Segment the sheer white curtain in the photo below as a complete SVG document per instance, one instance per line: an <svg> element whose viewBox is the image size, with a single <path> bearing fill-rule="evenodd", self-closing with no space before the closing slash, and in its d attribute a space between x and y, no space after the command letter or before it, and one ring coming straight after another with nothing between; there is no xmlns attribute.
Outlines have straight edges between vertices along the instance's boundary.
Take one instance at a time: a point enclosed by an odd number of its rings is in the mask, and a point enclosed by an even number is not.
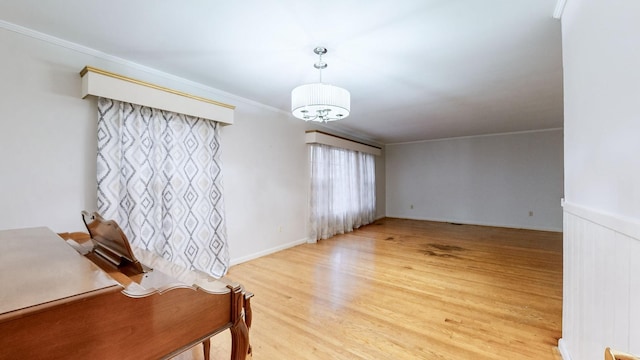
<svg viewBox="0 0 640 360"><path fill-rule="evenodd" d="M228 270L229 262L222 192L218 124L213 121L104 98L98 100L98 151L97 158L98 212L106 219L116 220L133 245L149 250L172 262L190 269L197 269L217 277L223 276Z"/></svg>
<svg viewBox="0 0 640 360"><path fill-rule="evenodd" d="M353 229L372 222L375 216L375 160L374 155L320 144L309 144L311 165L310 224L310 236L312 240L326 239L334 235L352 231Z"/></svg>

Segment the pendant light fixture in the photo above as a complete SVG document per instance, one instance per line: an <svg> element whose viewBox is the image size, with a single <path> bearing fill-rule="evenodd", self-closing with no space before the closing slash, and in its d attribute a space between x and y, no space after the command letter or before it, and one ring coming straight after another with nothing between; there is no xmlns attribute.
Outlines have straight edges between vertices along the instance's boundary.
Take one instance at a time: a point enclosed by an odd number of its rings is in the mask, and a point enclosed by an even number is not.
<svg viewBox="0 0 640 360"><path fill-rule="evenodd" d="M327 49L323 47L316 47L313 52L319 56L318 62L313 65L319 72L319 82L299 86L292 90L291 96L292 104L292 113L296 117L306 121L327 122L346 118L350 112L350 95L349 91L339 87L322 83L322 70L327 68L327 63L323 62L322 56L327 53Z"/></svg>

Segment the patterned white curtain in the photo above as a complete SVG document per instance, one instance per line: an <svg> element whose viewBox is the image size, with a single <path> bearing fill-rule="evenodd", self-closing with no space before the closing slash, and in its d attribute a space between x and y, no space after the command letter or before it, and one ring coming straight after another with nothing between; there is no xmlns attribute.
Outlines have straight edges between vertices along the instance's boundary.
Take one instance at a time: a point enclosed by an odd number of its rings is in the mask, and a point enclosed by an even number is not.
<svg viewBox="0 0 640 360"><path fill-rule="evenodd" d="M98 150L97 159L98 211L104 218L116 220L133 245L153 252L172 262L190 269L197 269L216 277L222 277L228 270L229 262L222 192L218 124L213 121L104 98L98 100Z"/></svg>
<svg viewBox="0 0 640 360"><path fill-rule="evenodd" d="M374 155L320 144L310 144L311 170L310 219L310 238L314 240L326 239L334 235L352 231L356 228L371 223L375 216L375 160Z"/></svg>

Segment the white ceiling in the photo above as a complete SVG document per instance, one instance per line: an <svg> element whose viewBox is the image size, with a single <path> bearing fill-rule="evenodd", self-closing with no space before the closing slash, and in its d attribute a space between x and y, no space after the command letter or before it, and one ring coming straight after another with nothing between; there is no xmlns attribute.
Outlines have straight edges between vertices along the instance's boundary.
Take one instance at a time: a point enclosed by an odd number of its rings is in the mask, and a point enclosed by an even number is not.
<svg viewBox="0 0 640 360"><path fill-rule="evenodd" d="M384 143L392 143L453 137L558 128L563 126L562 67L560 22L551 17L557 0L329 0L317 1L295 0L134 0L91 1L87 0L3 0L0 4L0 19L104 52L289 112L291 90L298 85L318 81L318 74L312 64L318 60L312 49L324 45L329 50L324 59L330 66L323 72L323 82L343 87L351 91L352 111L348 118L330 124L334 129Z"/></svg>

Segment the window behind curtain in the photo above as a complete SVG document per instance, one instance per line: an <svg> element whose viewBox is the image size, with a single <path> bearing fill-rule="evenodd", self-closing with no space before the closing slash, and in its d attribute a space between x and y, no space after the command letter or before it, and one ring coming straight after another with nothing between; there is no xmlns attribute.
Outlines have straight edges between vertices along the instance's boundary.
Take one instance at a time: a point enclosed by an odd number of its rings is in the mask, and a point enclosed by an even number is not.
<svg viewBox="0 0 640 360"><path fill-rule="evenodd" d="M311 175L310 208L310 236L312 240L326 239L336 234L342 234L372 222L375 216L375 162L374 155L320 144L310 144Z"/></svg>

